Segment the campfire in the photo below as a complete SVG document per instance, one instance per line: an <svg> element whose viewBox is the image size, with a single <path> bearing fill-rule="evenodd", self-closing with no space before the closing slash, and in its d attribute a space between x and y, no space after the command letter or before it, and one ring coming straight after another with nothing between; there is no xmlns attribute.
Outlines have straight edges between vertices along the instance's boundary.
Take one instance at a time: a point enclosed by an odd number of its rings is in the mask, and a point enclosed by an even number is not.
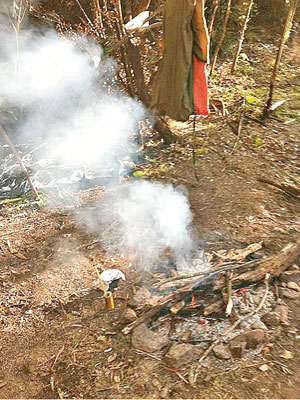
<svg viewBox="0 0 300 400"><path fill-rule="evenodd" d="M236 251L223 251L207 254L197 272L179 274L174 270L166 269L162 272L152 273L152 279L135 291L129 300L120 320L121 324L125 324L121 332L126 335L132 332L132 345L140 352L149 353L160 352L164 357L166 363L178 367L196 358L202 361L213 351L216 357L220 359L241 358L246 352L263 345L267 329L280 323L288 324L286 306L278 304L279 294L270 290L270 283L282 274L294 273L289 271L283 272L300 256L300 244L289 245L274 257L260 258L254 254L262 248L262 243L257 243ZM269 316L277 314L273 322Z"/></svg>

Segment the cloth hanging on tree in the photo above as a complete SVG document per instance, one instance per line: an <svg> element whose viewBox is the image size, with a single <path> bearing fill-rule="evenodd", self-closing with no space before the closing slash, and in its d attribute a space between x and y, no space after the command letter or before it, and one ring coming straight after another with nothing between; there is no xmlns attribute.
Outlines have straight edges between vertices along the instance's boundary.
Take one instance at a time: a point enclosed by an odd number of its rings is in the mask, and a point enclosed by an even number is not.
<svg viewBox="0 0 300 400"><path fill-rule="evenodd" d="M208 105L207 80L206 77L205 64L208 63L209 54L208 49L209 44L208 35L204 14L204 4L205 0L167 0L165 7L163 21L163 33L164 47L163 56L153 88L150 109L155 115L167 115L176 120L186 121L192 113L205 116L209 114Z"/></svg>

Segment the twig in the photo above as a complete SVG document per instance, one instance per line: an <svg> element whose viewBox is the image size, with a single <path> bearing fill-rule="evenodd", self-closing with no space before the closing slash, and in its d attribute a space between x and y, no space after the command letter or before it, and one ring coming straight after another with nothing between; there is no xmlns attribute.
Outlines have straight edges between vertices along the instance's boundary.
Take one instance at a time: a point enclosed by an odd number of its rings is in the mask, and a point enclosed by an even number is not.
<svg viewBox="0 0 300 400"><path fill-rule="evenodd" d="M54 368L54 367L60 355L61 355L65 348L64 344L62 347L58 352L52 365L51 369L53 372Z"/></svg>
<svg viewBox="0 0 300 400"><path fill-rule="evenodd" d="M275 165L274 164L274 168L284 176L288 178L292 181L297 185L300 185L300 180L291 175L279 167Z"/></svg>
<svg viewBox="0 0 300 400"><path fill-rule="evenodd" d="M134 351L138 354L149 356L149 357L158 360L156 361L161 361L162 359L156 356L146 352L140 350L136 350Z"/></svg>
<svg viewBox="0 0 300 400"><path fill-rule="evenodd" d="M200 359L199 362L200 363L204 360L217 344L221 342L224 338L238 326L240 325L240 323L251 317L255 314L259 312L266 300L268 294L269 288L269 281L270 275L268 272L265 276L265 291L263 296L259 304L254 310L243 317L238 319L235 323L231 326L216 339L203 354Z"/></svg>
<svg viewBox="0 0 300 400"><path fill-rule="evenodd" d="M265 364L271 364L275 361L267 361L265 360L258 363L256 363L245 365L238 364L234 367L233 368L231 367L221 372L216 374L210 375L211 378L215 378L215 377L223 375L223 374L230 373L239 369L243 369L255 367L258 367Z"/></svg>
<svg viewBox="0 0 300 400"><path fill-rule="evenodd" d="M92 31L97 35L95 36L99 36L99 33L90 19L84 9L79 0L75 0L75 1L82 12L87 21L91 27Z"/></svg>
<svg viewBox="0 0 300 400"><path fill-rule="evenodd" d="M19 155L13 144L6 133L1 125L0 126L0 130L1 134L11 150L19 163L24 175L26 178L32 191L33 192L36 199L40 199L39 195L32 181L31 180L30 176Z"/></svg>
<svg viewBox="0 0 300 400"><path fill-rule="evenodd" d="M187 384L190 385L190 383L185 379L183 375L178 372L177 370L169 368L165 366L164 367L165 369L169 371L173 372L182 380Z"/></svg>
<svg viewBox="0 0 300 400"><path fill-rule="evenodd" d="M90 246L100 243L100 240L95 240L89 243L80 245L78 249L82 249L87 248Z"/></svg>
<svg viewBox="0 0 300 400"><path fill-rule="evenodd" d="M161 281L154 284L153 286L154 288L158 288L166 284L167 283L179 280L187 279L199 276L200 277L204 275L204 273L202 272L195 272L197 273L183 275L179 275L165 279Z"/></svg>

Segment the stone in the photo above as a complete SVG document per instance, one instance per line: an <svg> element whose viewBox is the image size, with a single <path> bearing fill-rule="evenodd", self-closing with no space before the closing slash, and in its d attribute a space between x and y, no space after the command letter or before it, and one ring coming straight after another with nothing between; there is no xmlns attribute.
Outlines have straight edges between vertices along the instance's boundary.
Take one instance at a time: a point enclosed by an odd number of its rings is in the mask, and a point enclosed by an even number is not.
<svg viewBox="0 0 300 400"><path fill-rule="evenodd" d="M260 320L256 320L251 326L252 329L260 329L265 330L267 331L268 329L266 325Z"/></svg>
<svg viewBox="0 0 300 400"><path fill-rule="evenodd" d="M194 360L200 356L201 352L194 345L190 344L176 344L172 345L167 354L165 357L165 362L174 368L178 368L185 364L186 364Z"/></svg>
<svg viewBox="0 0 300 400"><path fill-rule="evenodd" d="M255 349L258 345L262 343L264 339L265 333L263 329L257 329L247 332L246 336L247 342L246 348L251 349Z"/></svg>
<svg viewBox="0 0 300 400"><path fill-rule="evenodd" d="M129 301L128 303L129 305L130 306L134 308L141 308L150 303L151 295L151 294L145 287L138 289L137 291Z"/></svg>
<svg viewBox="0 0 300 400"><path fill-rule="evenodd" d="M120 318L120 323L128 324L134 322L137 318L136 312L132 309L131 308L127 308L123 313Z"/></svg>
<svg viewBox="0 0 300 400"><path fill-rule="evenodd" d="M232 356L232 357L237 358L242 358L244 354L245 349L247 344L246 340L244 341L239 341L234 338L229 344L229 349Z"/></svg>
<svg viewBox="0 0 300 400"><path fill-rule="evenodd" d="M294 300L295 299L297 299L300 295L300 291L298 291L291 289L286 288L282 288L280 291L281 298L282 297L283 297Z"/></svg>
<svg viewBox="0 0 300 400"><path fill-rule="evenodd" d="M231 358L231 354L229 350L228 346L226 346L221 344L216 346L213 349L214 355L218 358L224 360L230 359Z"/></svg>
<svg viewBox="0 0 300 400"><path fill-rule="evenodd" d="M132 335L132 346L140 350L151 353L153 352L160 351L163 347L167 345L169 341L168 337L160 334L149 329L146 324L142 324L135 328Z"/></svg>
<svg viewBox="0 0 300 400"><path fill-rule="evenodd" d="M279 280L287 283L288 282L292 282L299 283L300 281L300 271L294 270L286 270L288 271L284 271L280 276Z"/></svg>
<svg viewBox="0 0 300 400"><path fill-rule="evenodd" d="M296 282L291 281L287 283L286 286L288 288L293 290L300 291L300 287L299 286Z"/></svg>
<svg viewBox="0 0 300 400"><path fill-rule="evenodd" d="M280 323L280 317L279 313L275 312L276 311L272 311L265 314L261 317L262 320L267 326L274 327L278 326Z"/></svg>

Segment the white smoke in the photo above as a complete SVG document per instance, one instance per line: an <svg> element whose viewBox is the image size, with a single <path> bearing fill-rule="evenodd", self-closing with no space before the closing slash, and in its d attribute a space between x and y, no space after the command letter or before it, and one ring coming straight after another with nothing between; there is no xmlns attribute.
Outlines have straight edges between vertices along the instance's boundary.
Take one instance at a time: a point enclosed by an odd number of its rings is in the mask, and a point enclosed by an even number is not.
<svg viewBox="0 0 300 400"><path fill-rule="evenodd" d="M16 107L23 110L23 117L14 125L18 139L40 141L43 145L35 154L37 168L48 168L44 158L51 159L55 166L55 174L61 175L61 163L66 163L75 167L91 165L100 169L116 165L121 158L129 154L135 147L131 135L136 132L139 120L145 116L144 108L134 100L123 96L117 88L109 71L116 66L111 62L101 62L97 70L92 59L101 57L101 49L93 46L93 58L86 51L80 50L74 41L59 37L55 32L48 32L38 36L33 36L28 32L21 32L20 43L19 64L16 69L15 37L6 31L1 35L0 52L0 108ZM190 233L191 214L186 196L171 186L143 181L139 181L116 186L103 200L101 205L97 205L94 213L88 212L81 213L80 222L85 221L87 230L99 233L113 224L117 225L112 242L114 248L122 252L129 252L137 255L139 264L144 267L157 263L164 251L169 250L176 259L186 258L192 248L192 241Z"/></svg>
<svg viewBox="0 0 300 400"><path fill-rule="evenodd" d="M84 222L95 233L106 232L102 238L103 242L112 245L113 251L117 250L130 256L134 255L134 260L142 269L159 263L166 250L179 267L181 262L188 259L193 247L191 228L192 216L186 195L172 186L142 180L120 185L107 193L99 204L92 210L84 211L79 217L80 223Z"/></svg>

